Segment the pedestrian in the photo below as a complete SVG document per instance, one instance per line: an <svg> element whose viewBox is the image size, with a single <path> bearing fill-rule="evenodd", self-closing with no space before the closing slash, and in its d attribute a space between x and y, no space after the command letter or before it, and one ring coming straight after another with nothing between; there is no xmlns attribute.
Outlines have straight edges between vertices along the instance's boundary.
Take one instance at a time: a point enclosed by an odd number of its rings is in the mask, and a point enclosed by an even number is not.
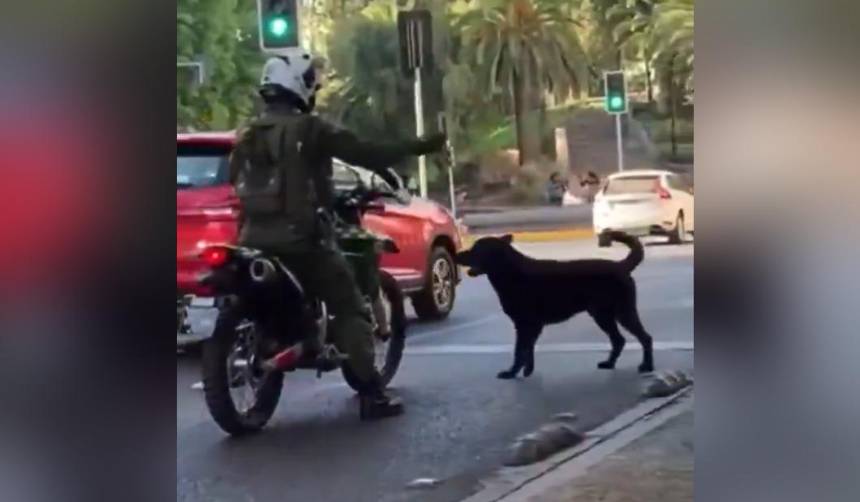
<svg viewBox="0 0 860 502"><path fill-rule="evenodd" d="M600 183L600 179L598 175L589 169L584 179L581 178L580 185L583 189L586 199L589 203L593 203L595 196L599 189Z"/></svg>
<svg viewBox="0 0 860 502"><path fill-rule="evenodd" d="M546 197L548 202L553 205L562 205L564 194L567 190L566 184L558 172L553 172L550 177L546 187Z"/></svg>

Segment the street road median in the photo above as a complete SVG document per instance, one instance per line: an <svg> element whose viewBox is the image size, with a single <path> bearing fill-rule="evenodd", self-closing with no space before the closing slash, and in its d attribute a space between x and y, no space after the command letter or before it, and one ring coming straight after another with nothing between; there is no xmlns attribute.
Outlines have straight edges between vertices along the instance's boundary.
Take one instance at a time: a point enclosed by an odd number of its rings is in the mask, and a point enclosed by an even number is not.
<svg viewBox="0 0 860 502"><path fill-rule="evenodd" d="M502 230L489 232L467 232L463 237L463 243L466 248L470 247L474 242L482 237L510 234L514 236L514 242L549 242L593 238L594 234L593 229L589 227L576 227L574 228L568 228L552 230L524 231L519 231L507 232Z"/></svg>

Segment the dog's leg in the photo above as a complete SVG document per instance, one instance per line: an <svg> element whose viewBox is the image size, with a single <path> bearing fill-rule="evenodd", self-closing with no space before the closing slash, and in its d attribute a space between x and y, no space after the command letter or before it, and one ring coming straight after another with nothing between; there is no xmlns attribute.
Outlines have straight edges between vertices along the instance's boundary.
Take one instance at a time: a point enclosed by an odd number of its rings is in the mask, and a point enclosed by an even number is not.
<svg viewBox="0 0 860 502"><path fill-rule="evenodd" d="M532 332L527 340L524 355L524 368L523 375L528 378L533 373L535 368L534 351L537 340L539 338L542 328Z"/></svg>
<svg viewBox="0 0 860 502"><path fill-rule="evenodd" d="M638 369L640 373L646 373L654 371L653 352L653 344L652 337L647 333L642 324L634 303L620 312L618 316L618 322L635 336L642 347L643 351L643 359Z"/></svg>
<svg viewBox="0 0 860 502"><path fill-rule="evenodd" d="M626 342L623 336L616 325L615 317L610 309L589 309L588 312L601 329L608 335L611 345L611 350L608 359L597 364L599 369L614 369L617 361L623 349Z"/></svg>
<svg viewBox="0 0 860 502"><path fill-rule="evenodd" d="M521 326L517 326L516 331L516 340L513 363L510 369L498 373L497 377L500 379L511 379L515 378L521 369L525 366L529 376L534 369L533 352L533 345L540 330L532 327Z"/></svg>

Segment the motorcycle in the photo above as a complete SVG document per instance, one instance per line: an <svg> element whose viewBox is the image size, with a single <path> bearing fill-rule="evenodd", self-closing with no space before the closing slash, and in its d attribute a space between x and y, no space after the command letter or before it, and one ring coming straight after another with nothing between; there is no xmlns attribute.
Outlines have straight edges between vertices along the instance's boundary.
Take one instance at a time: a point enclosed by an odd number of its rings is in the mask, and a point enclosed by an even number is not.
<svg viewBox="0 0 860 502"><path fill-rule="evenodd" d="M214 290L219 313L213 334L203 343L202 366L205 401L211 416L224 431L232 435L240 435L261 430L272 417L281 395L285 373L301 369L315 370L318 375L339 369L349 386L359 393L365 384L351 370L346 355L339 352L332 342L328 328L329 315L325 302L307 295L293 272L275 256L247 247L223 245L204 248L200 256L213 270L202 281ZM329 221L329 228L350 229L337 234L337 243L353 269L372 321L375 351L375 366L386 386L397 372L404 351L406 322L403 295L394 277L380 268L381 253L399 253L396 243L388 237L375 235L360 228L361 217L366 211L382 207L375 202L386 194L367 187L356 174L356 188L337 195L335 221ZM315 341L313 350L308 350L308 339ZM325 212L319 212L320 219L329 218Z"/></svg>

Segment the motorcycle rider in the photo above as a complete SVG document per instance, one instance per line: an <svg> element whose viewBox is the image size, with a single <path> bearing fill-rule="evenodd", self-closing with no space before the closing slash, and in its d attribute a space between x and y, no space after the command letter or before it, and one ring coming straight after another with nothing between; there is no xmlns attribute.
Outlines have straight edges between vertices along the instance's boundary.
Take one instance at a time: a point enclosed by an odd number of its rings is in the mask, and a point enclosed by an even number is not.
<svg viewBox="0 0 860 502"><path fill-rule="evenodd" d="M333 316L330 326L333 341L338 350L349 357L345 362L359 379L368 385L359 391L362 420L399 415L404 410L400 399L386 395L382 380L374 366L374 347L371 320L352 270L336 244L329 219L319 215L332 214L334 199L332 176L332 157L370 169L395 186L398 182L387 169L407 157L432 153L443 148L445 138L441 135L398 143L372 143L358 139L353 133L329 123L313 114L316 93L320 87L314 58L300 48L287 55L272 57L264 64L259 92L265 104L262 114L250 122L241 133L230 162L231 179L242 202L242 217L239 244L275 254L297 275L310 294L323 300Z"/></svg>

